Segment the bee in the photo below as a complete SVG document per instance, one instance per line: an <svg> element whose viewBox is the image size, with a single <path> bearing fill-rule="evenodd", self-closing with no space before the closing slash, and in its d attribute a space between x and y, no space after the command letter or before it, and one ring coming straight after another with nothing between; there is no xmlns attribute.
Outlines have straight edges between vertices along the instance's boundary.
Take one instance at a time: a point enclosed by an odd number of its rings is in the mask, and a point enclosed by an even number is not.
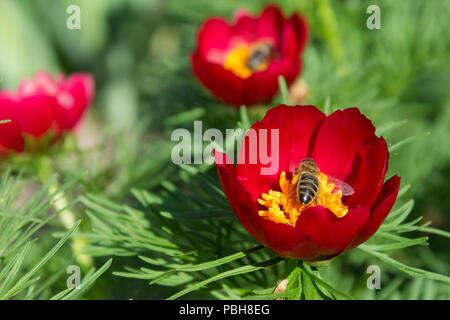
<svg viewBox="0 0 450 320"><path fill-rule="evenodd" d="M319 176L320 178L320 170L318 166L314 160L310 158L306 158L300 162L299 166L295 171L295 175L300 174L298 181L295 187L298 200L300 202L304 205L307 205L316 200L320 187ZM327 176L327 182L335 185L333 192L336 192L337 190L341 190L343 195L346 196L352 195L354 192L353 188L347 183L336 178L331 176Z"/></svg>
<svg viewBox="0 0 450 320"><path fill-rule="evenodd" d="M251 49L250 55L247 61L247 66L249 69L253 71L261 69L262 66L268 63L269 63L273 56L274 52L274 50L273 45L267 42L261 42L257 44Z"/></svg>

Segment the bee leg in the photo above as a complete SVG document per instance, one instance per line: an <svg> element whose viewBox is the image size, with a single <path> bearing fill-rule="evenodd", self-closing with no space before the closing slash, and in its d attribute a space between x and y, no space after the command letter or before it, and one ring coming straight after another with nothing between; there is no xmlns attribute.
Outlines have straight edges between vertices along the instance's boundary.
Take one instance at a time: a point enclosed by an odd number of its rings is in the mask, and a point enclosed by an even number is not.
<svg viewBox="0 0 450 320"><path fill-rule="evenodd" d="M297 187L297 185L293 186L291 190L290 190L288 194L290 195Z"/></svg>

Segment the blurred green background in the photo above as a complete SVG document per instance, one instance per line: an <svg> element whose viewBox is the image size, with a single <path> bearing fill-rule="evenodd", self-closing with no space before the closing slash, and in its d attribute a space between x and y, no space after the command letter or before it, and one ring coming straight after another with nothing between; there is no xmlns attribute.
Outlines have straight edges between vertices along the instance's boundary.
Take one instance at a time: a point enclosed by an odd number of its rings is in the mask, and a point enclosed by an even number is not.
<svg viewBox="0 0 450 320"><path fill-rule="evenodd" d="M306 103L323 108L327 100L333 108L357 106L372 120L381 132L391 126L397 127L386 134L387 143L393 147L388 176L399 174L404 185L411 184L408 195L416 200L412 217L424 216L424 221L432 221L432 227L448 230L450 215L450 142L450 35L448 31L448 16L450 12L450 1L428 0L375 1L381 10L381 30L370 30L366 27L367 9L374 1L348 0L281 0L277 1L195 0L0 0L0 87L15 89L22 78L31 76L38 70L70 73L82 71L90 72L95 76L97 88L95 101L81 135L85 144L92 148L112 139L115 147L106 159L107 164L100 168L88 167L92 171L84 186L85 191L103 194L118 201L129 201L130 189L136 187L151 188L157 185L158 175L170 176L174 169L165 164L170 147L167 142L173 129L184 126L190 129L193 120L200 119L210 127L234 128L239 118L238 112L217 102L195 79L190 68L190 53L194 50L197 29L206 18L216 14L231 19L234 11L242 6L257 14L266 3L278 3L288 15L296 10L306 16L310 26L310 38L303 57L304 65L301 77L310 89ZM162 298L157 290L151 293L147 283L108 275L88 294L89 298ZM420 265L434 271L448 274L449 240L431 234L429 247L416 249L408 256ZM74 4L81 7L81 30L70 30L66 28L67 7ZM251 120L255 121L263 115L268 106L249 110ZM145 158L150 151L159 150L162 158ZM63 172L69 173L75 169L66 165ZM57 269L58 262L54 262L50 269ZM45 250L45 237L40 248ZM281 101L278 96L271 105Z"/></svg>

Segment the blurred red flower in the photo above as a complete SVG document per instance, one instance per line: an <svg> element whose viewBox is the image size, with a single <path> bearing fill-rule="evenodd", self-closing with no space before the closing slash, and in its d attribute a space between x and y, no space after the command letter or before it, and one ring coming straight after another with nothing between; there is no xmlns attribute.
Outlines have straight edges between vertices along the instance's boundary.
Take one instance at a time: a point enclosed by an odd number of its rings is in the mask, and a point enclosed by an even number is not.
<svg viewBox="0 0 450 320"><path fill-rule="evenodd" d="M249 105L270 100L278 91L278 76L284 76L288 85L292 83L300 72L301 66L300 54L305 46L307 35L307 25L305 20L297 14L292 15L289 19L285 18L279 8L275 6L267 6L258 18L253 17L243 10L237 10L233 23L229 24L222 18L211 18L204 23L198 34L198 46L192 57L192 64L194 72L201 82L219 98L231 104L238 106L243 104Z"/></svg>
<svg viewBox="0 0 450 320"><path fill-rule="evenodd" d="M26 79L19 85L18 92L0 91L0 120L10 120L10 123L0 124L0 154L7 154L13 151L22 153L26 143L34 148L39 146L42 141L51 142L57 141L65 131L73 129L83 115L93 98L95 87L94 81L91 75L82 73L75 74L67 78L60 74L55 80L47 72L38 72L33 79Z"/></svg>
<svg viewBox="0 0 450 320"><path fill-rule="evenodd" d="M375 136L375 129L370 120L361 114L356 107L334 112L328 117L314 106L300 106L290 107L282 105L268 111L263 120L254 124L252 129L279 129L278 149L279 153L279 162L278 171L271 175L261 175L260 169L267 166L258 161L253 164L245 163L244 158L251 151L249 143L243 143L239 151L238 164L234 166L227 156L215 151L216 165L223 189L232 208L243 225L259 243L283 257L297 258L310 261L328 259L338 255L366 241L375 233L390 211L396 200L401 178L394 176L384 183L388 162L389 154L385 139ZM305 206L300 203L292 189L295 185L294 170L304 158L312 158L320 169L320 189L315 203ZM327 176L332 176L349 184L355 191L351 196L343 196L341 191L336 192L333 184L328 183ZM267 150L271 150L272 141L268 141Z"/></svg>

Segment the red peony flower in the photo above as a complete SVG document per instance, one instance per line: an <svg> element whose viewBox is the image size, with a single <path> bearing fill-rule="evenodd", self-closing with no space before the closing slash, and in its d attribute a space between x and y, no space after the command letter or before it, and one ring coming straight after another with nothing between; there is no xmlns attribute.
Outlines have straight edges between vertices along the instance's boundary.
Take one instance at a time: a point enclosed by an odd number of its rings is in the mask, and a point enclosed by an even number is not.
<svg viewBox="0 0 450 320"><path fill-rule="evenodd" d="M313 106L298 106L292 107L281 105L268 111L263 120L254 124L251 129L278 129L279 142L268 139L267 150L277 150L279 154L277 171L269 175L261 175L261 169L268 166L258 159L252 164L244 157L260 148L262 135L258 136L259 143L251 149L251 143L243 143L239 151L238 164L234 166L227 156L215 151L216 164L223 189L232 208L243 225L253 236L259 242L282 257L296 258L309 261L327 259L334 257L366 241L375 233L390 211L396 199L401 179L397 175L384 182L388 164L389 153L385 140L375 135L375 129L371 122L355 108L351 108L335 112L327 116ZM304 158L310 158L314 160L321 172L319 176L320 187L315 201L304 206L298 199L295 186L299 175L293 172ZM353 187L354 193L345 197L332 181L343 181ZM273 149L271 143L277 143Z"/></svg>
<svg viewBox="0 0 450 320"><path fill-rule="evenodd" d="M0 124L0 154L6 154L12 151L23 152L26 141L35 146L48 138L53 142L59 139L65 131L73 129L80 119L91 102L95 91L93 78L88 74L79 73L66 78L60 74L55 80L45 72L40 72L35 75L34 80L26 79L20 85L16 93L4 90L0 92L0 120L10 120L9 124Z"/></svg>
<svg viewBox="0 0 450 320"><path fill-rule="evenodd" d="M212 18L206 21L199 31L197 51L192 55L192 63L194 72L201 82L217 96L227 102L237 106L244 104L249 105L270 100L278 91L278 76L284 76L288 85L292 83L300 72L301 66L300 54L305 45L307 37L307 25L304 19L297 14L288 19L285 18L279 8L275 6L268 6L257 19L242 10L238 10L231 25L221 18Z"/></svg>

